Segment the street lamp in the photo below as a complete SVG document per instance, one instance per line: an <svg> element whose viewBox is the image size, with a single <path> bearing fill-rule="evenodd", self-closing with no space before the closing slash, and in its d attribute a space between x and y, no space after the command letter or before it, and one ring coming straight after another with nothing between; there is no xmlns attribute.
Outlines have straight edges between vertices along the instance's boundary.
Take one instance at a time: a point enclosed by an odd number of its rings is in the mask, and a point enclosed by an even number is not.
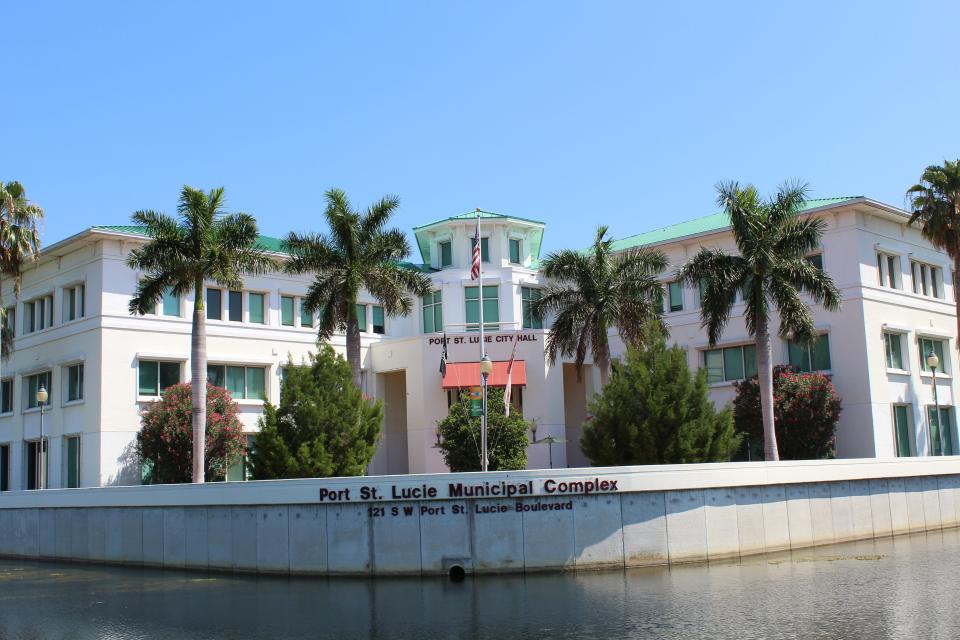
<svg viewBox="0 0 960 640"><path fill-rule="evenodd" d="M938 357L935 352L931 350L926 357L926 363L932 374L933 395L935 406L935 416L940 440L942 443L944 436L940 418L936 378L936 374L938 366L940 362Z"/></svg>
<svg viewBox="0 0 960 640"><path fill-rule="evenodd" d="M41 384L36 394L36 399L40 409L40 424L39 428L40 432L39 451L39 473L40 477L39 482L39 489L45 489L45 449L43 435L43 410L49 396L45 386Z"/></svg>
<svg viewBox="0 0 960 640"><path fill-rule="evenodd" d="M488 378L493 370L493 363L489 356L484 354L480 361L479 366L482 382L482 405L481 428L481 464L483 473L488 471L489 462L487 440L487 388Z"/></svg>

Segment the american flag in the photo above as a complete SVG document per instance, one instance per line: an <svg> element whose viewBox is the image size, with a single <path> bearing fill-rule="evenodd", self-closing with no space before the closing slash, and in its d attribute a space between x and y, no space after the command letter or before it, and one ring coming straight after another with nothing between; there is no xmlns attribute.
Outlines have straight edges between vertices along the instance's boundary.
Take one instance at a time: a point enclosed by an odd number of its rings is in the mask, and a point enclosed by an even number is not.
<svg viewBox="0 0 960 640"><path fill-rule="evenodd" d="M477 226L473 246L471 274L471 281L480 278L481 262L481 247L480 224L480 217L478 212L477 219Z"/></svg>

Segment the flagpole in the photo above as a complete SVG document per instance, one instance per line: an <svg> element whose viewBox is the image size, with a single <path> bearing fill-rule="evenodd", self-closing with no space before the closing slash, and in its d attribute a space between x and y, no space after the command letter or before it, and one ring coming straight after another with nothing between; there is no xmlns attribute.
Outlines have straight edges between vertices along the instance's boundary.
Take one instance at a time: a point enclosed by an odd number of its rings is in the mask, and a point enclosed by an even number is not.
<svg viewBox="0 0 960 640"><path fill-rule="evenodd" d="M478 271L478 293L479 315L480 357L481 363L486 356L484 338L484 321L483 306L484 300L482 279L482 249L481 228L481 213L479 208L476 208L476 244L475 251L479 251L480 259L480 265ZM487 438L487 379L486 375L481 375L482 395L481 440L481 467L483 472L487 472L489 464Z"/></svg>

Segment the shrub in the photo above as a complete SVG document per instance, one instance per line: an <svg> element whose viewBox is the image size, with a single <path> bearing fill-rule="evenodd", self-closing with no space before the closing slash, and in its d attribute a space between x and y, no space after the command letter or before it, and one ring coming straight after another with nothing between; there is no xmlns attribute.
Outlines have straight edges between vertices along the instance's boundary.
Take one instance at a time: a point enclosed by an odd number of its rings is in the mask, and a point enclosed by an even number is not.
<svg viewBox="0 0 960 640"><path fill-rule="evenodd" d="M353 384L351 366L328 345L324 345L317 355L310 354L310 364L297 366L288 360L278 409L268 404L260 420L260 430L250 456L253 477L257 479L350 476L362 475L375 454L380 435L383 414L381 403L368 398Z"/></svg>
<svg viewBox="0 0 960 640"><path fill-rule="evenodd" d="M136 452L142 466L148 470L144 477L146 483L168 484L190 482L192 478L192 392L189 382L167 387L159 401L153 403L141 412L141 428L136 439ZM241 459L245 451L246 441L237 413L237 406L226 389L207 384L205 480L224 480L228 467Z"/></svg>
<svg viewBox="0 0 960 640"><path fill-rule="evenodd" d="M842 409L841 401L831 381L827 376L817 373L800 373L791 367L775 367L773 379L775 426L777 442L781 459L821 459L835 456L834 439L836 426ZM744 434L751 452L760 452L752 458L762 459L763 434L760 407L759 383L756 377L736 384L737 394L734 403L734 418L737 430Z"/></svg>
<svg viewBox="0 0 960 640"><path fill-rule="evenodd" d="M488 387L487 411L488 415L488 446L489 470L510 470L525 469L526 463L527 431L529 424L518 411L512 409L509 416L505 415L503 388ZM481 436L481 417L471 417L467 392L463 392L449 410L448 416L438 422L439 446L445 462L452 472L480 471L482 466L480 450Z"/></svg>

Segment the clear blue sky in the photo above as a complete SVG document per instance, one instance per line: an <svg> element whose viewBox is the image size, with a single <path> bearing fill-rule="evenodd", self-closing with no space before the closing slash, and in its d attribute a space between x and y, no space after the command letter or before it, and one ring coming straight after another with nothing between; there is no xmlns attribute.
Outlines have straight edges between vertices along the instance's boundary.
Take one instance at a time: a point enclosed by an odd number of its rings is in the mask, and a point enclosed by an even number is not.
<svg viewBox="0 0 960 640"><path fill-rule="evenodd" d="M2 64L0 180L20 179L48 214L44 242L51 243L93 224L124 224L135 209L174 210L180 185L225 186L231 208L256 214L266 235L322 228L322 194L329 186L343 187L358 205L392 192L402 199L396 224L404 229L476 207L546 220L545 250L583 246L601 221L620 237L713 212L715 182L730 179L753 182L766 192L788 177L808 180L814 196L866 195L898 206L925 165L960 156L960 66L957 59L960 3L800 2L645 3L639 2L409 2L72 2L7 2L0 11Z"/></svg>

